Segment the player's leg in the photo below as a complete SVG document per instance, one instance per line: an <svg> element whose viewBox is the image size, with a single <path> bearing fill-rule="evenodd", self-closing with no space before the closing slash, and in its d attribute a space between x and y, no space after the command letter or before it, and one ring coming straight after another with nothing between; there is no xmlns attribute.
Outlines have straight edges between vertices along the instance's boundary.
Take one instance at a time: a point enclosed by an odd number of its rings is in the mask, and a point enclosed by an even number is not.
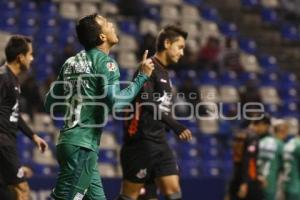
<svg viewBox="0 0 300 200"><path fill-rule="evenodd" d="M140 193L140 190L143 188L144 184L142 183L138 183L132 182L128 180L123 180L122 183L120 196L115 200L137 200Z"/></svg>
<svg viewBox="0 0 300 200"><path fill-rule="evenodd" d="M161 193L164 195L166 200L181 200L182 198L180 186L179 181L179 176L177 175L168 175L170 176L165 176L157 178L156 181Z"/></svg>
<svg viewBox="0 0 300 200"><path fill-rule="evenodd" d="M90 185L86 194L83 199L84 200L106 200L106 199L102 183L100 174L97 165L95 169L94 170L94 171Z"/></svg>
<svg viewBox="0 0 300 200"><path fill-rule="evenodd" d="M29 185L28 184L25 180L24 172L17 155L17 151L15 146L1 146L0 150L1 166L1 171L6 172L1 174L1 176L5 185L7 185L11 192L11 194L15 199L20 200L25 200L29 199L30 191Z"/></svg>
<svg viewBox="0 0 300 200"><path fill-rule="evenodd" d="M155 159L156 164L154 170L155 175L156 179L156 183L159 188L160 192L165 196L165 199L170 200L180 200L182 199L181 190L179 182L178 167L173 153L171 149L168 145L169 144L161 144L159 148L160 148L160 153Z"/></svg>
<svg viewBox="0 0 300 200"><path fill-rule="evenodd" d="M135 145L126 145L122 147L121 152L121 161L123 176L123 180L122 182L120 196L116 200L136 200L140 193L140 191L147 179L149 175L151 160L150 155L146 153L144 147L141 147L139 143Z"/></svg>
<svg viewBox="0 0 300 200"><path fill-rule="evenodd" d="M157 188L155 183L154 180L150 182L148 182L146 183L144 187L143 187L139 197L138 196L138 200L156 200L158 199L157 194Z"/></svg>
<svg viewBox="0 0 300 200"><path fill-rule="evenodd" d="M51 195L54 199L58 200L75 199L82 199L86 193L92 180L93 174L97 164L97 160L98 156L97 153L89 149L83 148L78 146L66 144L62 144L57 146L57 157L60 167L60 169L57 180L56 185Z"/></svg>

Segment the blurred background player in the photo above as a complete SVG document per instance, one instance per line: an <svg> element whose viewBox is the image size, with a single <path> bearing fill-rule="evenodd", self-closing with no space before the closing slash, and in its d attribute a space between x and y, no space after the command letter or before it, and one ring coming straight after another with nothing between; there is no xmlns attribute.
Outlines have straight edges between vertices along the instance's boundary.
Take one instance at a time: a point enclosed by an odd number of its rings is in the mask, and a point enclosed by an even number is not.
<svg viewBox="0 0 300 200"><path fill-rule="evenodd" d="M284 175L283 179L284 199L287 200L296 200L300 199L300 146L300 138L298 134L284 145L284 153L283 157L284 161Z"/></svg>
<svg viewBox="0 0 300 200"><path fill-rule="evenodd" d="M137 200L140 190L149 179L149 177L154 177L160 192L164 195L166 200L181 200L182 196L179 183L178 168L174 155L166 140L166 131L167 127L173 130L176 135L182 140L190 140L192 136L191 132L184 126L173 119L173 113L171 111L172 87L167 69L170 64L177 63L184 54L185 42L187 35L181 28L169 25L165 27L159 32L156 42L156 53L152 58L155 68L149 81L145 83L140 95L135 100L137 112L133 119L125 123L125 142L121 152L121 161L123 173L123 179L121 193L118 200Z"/></svg>
<svg viewBox="0 0 300 200"><path fill-rule="evenodd" d="M275 200L276 198L277 185L280 172L283 166L282 158L283 154L283 143L286 137L288 132L287 123L286 125L282 119L281 121L277 120L278 121L274 121L274 135L267 132L260 136L259 144L258 165L258 173L262 176L263 184L264 200Z"/></svg>
<svg viewBox="0 0 300 200"><path fill-rule="evenodd" d="M272 126L274 133L275 136L283 142L283 146L284 148L284 144L288 142L289 130L289 126L288 122L284 119L272 119ZM281 173L279 175L277 182L277 189L276 200L284 200L284 192L283 188L284 188L283 184L284 178L284 165L285 164L281 163L281 170L280 168ZM281 161L283 162L283 152L282 153L282 157ZM283 151L283 149L281 150Z"/></svg>
<svg viewBox="0 0 300 200"><path fill-rule="evenodd" d="M259 144L260 137L264 135L269 131L270 124L270 120L269 115L263 114L263 118L256 120L251 121L247 129L242 133L237 134L235 137L233 146L234 166L234 173L229 188L229 195L230 200L238 200L242 199L251 200L263 200L263 190L262 192L263 181L258 173L258 169L257 164Z"/></svg>
<svg viewBox="0 0 300 200"><path fill-rule="evenodd" d="M64 101L71 104L63 113L70 117L66 117L64 121L64 126L60 133L57 148L57 156L60 168L56 184L52 194L53 199L81 199L84 197L89 199L102 200L106 199L97 165L99 144L103 126L107 119L108 111L112 111L114 106L116 108L121 107L119 103L128 103L132 101L152 72L153 68L153 64L151 60L147 58L147 50L145 53L138 74L130 86L121 91L119 83L120 72L116 61L109 56L110 49L119 41L113 24L103 17L97 14L93 14L80 19L76 27L77 35L78 39L85 49L74 56L69 58L62 67L58 80L51 89L48 94L46 100L46 107L49 111L56 105L53 103ZM63 97L63 100L58 100L56 96ZM99 106L99 103L105 104L106 107ZM64 86L65 82L69 83L68 87ZM66 94L71 96L65 99Z"/></svg>
<svg viewBox="0 0 300 200"><path fill-rule="evenodd" d="M33 60L32 42L30 38L19 35L15 35L10 38L5 48L6 63L0 67L0 164L0 185L1 189L0 194L0 199L7 200L11 199L10 193L8 192L7 187L9 187L12 191L15 199L25 200L29 199L29 194L30 190L27 182L24 176L24 170L21 166L17 153L16 138L17 131L20 130L35 143L41 152L43 152L48 148L47 143L30 129L22 118L19 111L20 95L20 85L17 77L22 73L28 71Z"/></svg>

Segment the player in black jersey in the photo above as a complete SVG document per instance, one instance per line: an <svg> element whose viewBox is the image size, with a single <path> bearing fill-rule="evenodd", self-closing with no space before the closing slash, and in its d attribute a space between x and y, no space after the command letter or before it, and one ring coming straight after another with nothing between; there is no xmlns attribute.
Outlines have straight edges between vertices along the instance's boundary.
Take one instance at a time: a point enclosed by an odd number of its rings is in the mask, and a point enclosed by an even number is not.
<svg viewBox="0 0 300 200"><path fill-rule="evenodd" d="M23 36L12 36L9 41L5 49L6 61L7 61L4 65L0 67L0 164L0 199L10 200L14 194L15 199L29 200L29 188L28 184L24 178L24 172L21 166L17 155L16 144L16 134L19 129L36 144L40 151L44 152L48 148L47 143L30 129L20 115L19 110L20 92L20 85L17 76L23 72L27 71L30 67L30 65L33 60L31 39ZM13 193L9 192L8 188L10 188Z"/></svg>
<svg viewBox="0 0 300 200"><path fill-rule="evenodd" d="M192 136L191 132L184 126L176 121L172 116L172 86L169 76L167 66L177 62L184 55L185 41L187 33L175 26L167 26L158 33L156 44L156 53L152 58L155 67L149 80L145 83L143 88L135 100L135 108L134 117L125 123L125 138L124 145L121 151L121 161L123 173L123 178L121 194L118 198L120 200L125 199L136 200L142 187L153 177L154 177L157 186L166 199L171 200L181 200L182 198L179 182L178 169L174 155L166 140L166 133L168 128L172 129L181 140L190 140Z"/></svg>
<svg viewBox="0 0 300 200"><path fill-rule="evenodd" d="M266 184L262 176L258 171L257 163L259 148L259 140L268 132L270 125L270 117L266 114L264 114L263 118L257 120L253 120L250 124L248 128L243 132L236 134L233 143L233 152L234 170L233 177L230 183L229 188L229 192L230 200L264 200L263 192L263 188Z"/></svg>

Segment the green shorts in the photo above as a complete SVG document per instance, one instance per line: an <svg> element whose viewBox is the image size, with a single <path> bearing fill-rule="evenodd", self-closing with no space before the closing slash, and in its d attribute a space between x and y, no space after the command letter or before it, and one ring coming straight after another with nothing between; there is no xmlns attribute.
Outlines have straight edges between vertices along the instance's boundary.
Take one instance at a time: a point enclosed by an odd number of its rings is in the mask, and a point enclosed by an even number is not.
<svg viewBox="0 0 300 200"><path fill-rule="evenodd" d="M78 146L66 144L61 144L57 146L57 157L60 168L57 180L56 185L51 195L55 200L106 200L100 176L98 169L98 162L97 164L98 157L97 153L89 149Z"/></svg>

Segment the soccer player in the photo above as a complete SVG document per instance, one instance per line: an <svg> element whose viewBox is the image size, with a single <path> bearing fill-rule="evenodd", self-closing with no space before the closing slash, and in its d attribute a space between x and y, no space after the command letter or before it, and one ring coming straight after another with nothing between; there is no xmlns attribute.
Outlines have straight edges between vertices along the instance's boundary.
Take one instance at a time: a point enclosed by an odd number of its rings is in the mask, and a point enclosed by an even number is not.
<svg viewBox="0 0 300 200"><path fill-rule="evenodd" d="M35 143L41 152L43 152L48 148L47 143L30 129L20 115L19 109L20 95L20 85L18 79L18 75L29 70L33 57L32 42L30 38L18 35L15 35L10 38L5 48L6 63L0 67L0 164L0 185L1 189L0 194L0 199L12 199L11 194L8 190L8 186L12 191L16 199L21 200L25 200L29 199L29 194L30 190L27 182L24 176L24 172L17 155L16 136L17 131L20 130Z"/></svg>
<svg viewBox="0 0 300 200"><path fill-rule="evenodd" d="M167 26L159 32L156 43L156 52L152 59L155 67L152 75L149 80L144 86L140 94L135 100L135 116L130 120L125 123L125 140L121 152L121 160L123 175L123 179L121 193L117 200L137 200L140 190L153 176L160 191L164 195L166 200L181 200L182 196L179 182L178 169L174 155L166 140L166 129L171 128L181 140L190 140L192 136L191 132L186 127L174 120L171 110L172 88L168 72L168 67L170 64L177 63L184 53L186 35L188 34L178 27L174 26Z"/></svg>
<svg viewBox="0 0 300 200"><path fill-rule="evenodd" d="M276 198L277 182L282 165L283 141L285 133L287 133L287 127L283 124L275 124L274 129L275 135L272 135L267 132L260 136L259 144L258 165L258 172L262 177L262 178L265 183L265 187L263 188L264 198L266 200L275 200Z"/></svg>
<svg viewBox="0 0 300 200"><path fill-rule="evenodd" d="M300 139L299 135L293 138L284 145L284 151L283 155L284 163L284 183L283 181L284 188L284 192L285 200L296 200L300 199L300 147Z"/></svg>
<svg viewBox="0 0 300 200"><path fill-rule="evenodd" d="M137 76L131 84L126 88L120 91L119 79L120 75L119 69L115 60L109 56L110 49L119 41L113 24L103 17L97 14L93 14L80 19L76 27L77 36L80 43L84 46L84 50L66 60L62 67L57 80L52 86L46 98L45 106L48 111L59 111L65 113L64 127L61 129L57 147L57 157L60 169L55 187L51 195L56 200L86 199L95 200L106 200L98 169L98 147L100 143L102 128L106 121L109 112L117 109L122 108L123 104L131 102L140 89L151 74L153 69L153 64L151 60L147 58L147 52L144 54L142 63Z"/></svg>
<svg viewBox="0 0 300 200"><path fill-rule="evenodd" d="M263 194L262 187L263 181L261 177L258 173L257 163L258 153L258 146L260 137L268 132L270 125L270 118L265 114L262 119L257 120L253 120L250 124L247 130L243 133L237 134L234 139L233 149L234 171L233 178L231 181L229 189L230 200L238 200L242 199L249 200L263 200Z"/></svg>

